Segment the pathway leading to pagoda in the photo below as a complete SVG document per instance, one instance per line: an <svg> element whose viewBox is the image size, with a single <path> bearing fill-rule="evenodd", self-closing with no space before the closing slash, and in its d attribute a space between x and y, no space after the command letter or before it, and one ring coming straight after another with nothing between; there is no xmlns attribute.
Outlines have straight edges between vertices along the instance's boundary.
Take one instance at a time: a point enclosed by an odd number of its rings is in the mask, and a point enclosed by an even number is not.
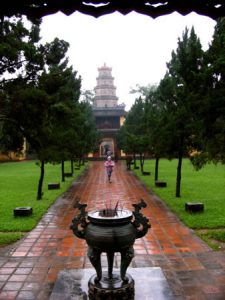
<svg viewBox="0 0 225 300"><path fill-rule="evenodd" d="M24 299L47 300L50 296L59 271L66 269L88 268L92 267L86 255L87 247L85 241L75 238L70 228L71 222L77 212L73 207L78 197L84 203L88 204L88 211L103 207L107 204L113 206L119 201L119 206L133 210L132 204L138 202L141 198L145 200L148 207L142 210L143 214L150 219L152 227L146 236L135 241L135 256L130 267L160 267L164 274L176 299L194 299L198 300L215 299L225 299L225 253L212 251L190 230L182 224L157 196L151 193L146 188L132 173L127 171L124 162L117 162L112 178L112 184L108 183L104 169L103 162L92 162L89 170L74 183L69 190L61 197L56 202L45 215L34 230L27 234L25 238L12 246L0 248L0 299ZM103 256L103 267L107 265L106 260ZM118 255L114 264L118 266Z"/></svg>

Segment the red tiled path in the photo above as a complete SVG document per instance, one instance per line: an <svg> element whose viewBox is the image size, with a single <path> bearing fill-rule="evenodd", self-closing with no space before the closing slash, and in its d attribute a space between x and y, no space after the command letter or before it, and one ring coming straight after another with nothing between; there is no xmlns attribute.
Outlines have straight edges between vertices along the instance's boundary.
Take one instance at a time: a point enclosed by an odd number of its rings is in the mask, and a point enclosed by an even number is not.
<svg viewBox="0 0 225 300"><path fill-rule="evenodd" d="M24 300L29 299L48 300L59 271L64 269L75 268L90 268L91 266L86 254L86 242L74 237L69 227L73 218L77 212L73 207L77 196L84 203L88 203L88 211L97 208L104 207L106 200L109 205L115 205L118 200L120 206L133 210L132 204L138 202L142 197L147 203L147 208L142 210L145 216L149 217L152 228L144 238L135 241L135 256L130 267L151 267L156 266L161 267L174 294L177 299L203 300L214 299L212 300L225 299L225 253L212 251L174 216L158 197L148 191L137 179L132 173L127 171L123 162L118 162L114 171L111 184L107 182L103 162L92 162L89 170L60 198L56 202L45 215L34 230L29 233L23 240L11 246L0 249L0 300L17 299ZM103 266L107 264L103 255ZM118 255L114 265L118 266Z"/></svg>

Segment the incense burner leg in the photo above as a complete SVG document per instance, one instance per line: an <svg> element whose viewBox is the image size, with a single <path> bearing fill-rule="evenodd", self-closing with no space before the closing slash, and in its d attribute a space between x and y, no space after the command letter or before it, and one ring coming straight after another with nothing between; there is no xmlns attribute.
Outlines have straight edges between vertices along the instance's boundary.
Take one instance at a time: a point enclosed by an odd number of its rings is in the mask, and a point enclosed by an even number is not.
<svg viewBox="0 0 225 300"><path fill-rule="evenodd" d="M90 260L91 264L92 264L96 271L97 277L96 276L96 281L100 281L102 277L102 273L101 260L101 251L100 251L97 249L89 246L88 249L88 256Z"/></svg>
<svg viewBox="0 0 225 300"><path fill-rule="evenodd" d="M112 278L113 265L114 259L114 252L107 252L108 269L108 277L111 278Z"/></svg>
<svg viewBox="0 0 225 300"><path fill-rule="evenodd" d="M134 256L134 251L133 246L131 246L125 249L120 252L121 254L121 262L120 271L121 279L124 281L126 281L126 272L129 265Z"/></svg>

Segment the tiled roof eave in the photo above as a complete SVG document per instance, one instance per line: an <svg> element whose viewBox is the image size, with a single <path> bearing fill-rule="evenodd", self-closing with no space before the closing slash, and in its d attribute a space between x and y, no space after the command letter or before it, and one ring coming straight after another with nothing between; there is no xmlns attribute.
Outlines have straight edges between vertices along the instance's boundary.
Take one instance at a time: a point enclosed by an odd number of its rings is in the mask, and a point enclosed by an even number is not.
<svg viewBox="0 0 225 300"><path fill-rule="evenodd" d="M186 15L192 12L210 17L214 19L225 16L225 4L220 0L183 0L178 1L170 0L162 0L158 1L152 0L107 0L93 0L90 2L86 2L82 0L57 0L59 1L51 0L21 0L19 1L10 0L6 1L0 1L0 14L9 17L18 14L26 15L31 18L40 18L44 16L56 13L60 11L66 15L70 15L76 11L85 14L96 17L96 18L104 15L112 13L117 11L124 15L125 15L133 11L155 18L172 13L176 11L182 15Z"/></svg>

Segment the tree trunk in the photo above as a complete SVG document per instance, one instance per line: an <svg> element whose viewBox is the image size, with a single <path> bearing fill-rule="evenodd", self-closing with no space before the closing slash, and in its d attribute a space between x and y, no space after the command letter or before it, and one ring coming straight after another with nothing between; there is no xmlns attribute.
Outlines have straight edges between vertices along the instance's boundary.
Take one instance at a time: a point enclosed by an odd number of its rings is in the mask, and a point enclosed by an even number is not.
<svg viewBox="0 0 225 300"><path fill-rule="evenodd" d="M65 169L64 166L64 160L62 160L61 163L61 170L62 182L66 181L65 180L64 169Z"/></svg>
<svg viewBox="0 0 225 300"><path fill-rule="evenodd" d="M39 181L38 187L37 200L41 200L42 198L42 193L43 195L42 190L42 189L44 177L44 161L41 161L41 168L40 166L41 171Z"/></svg>
<svg viewBox="0 0 225 300"><path fill-rule="evenodd" d="M182 163L183 153L183 149L180 149L178 155L178 160L177 171L176 186L176 197L180 197L181 195L180 190L181 192L181 175Z"/></svg>
<svg viewBox="0 0 225 300"><path fill-rule="evenodd" d="M155 181L159 180L158 179L158 175L159 163L159 157L156 157L155 164Z"/></svg>
<svg viewBox="0 0 225 300"><path fill-rule="evenodd" d="M140 154L140 160L141 172L142 174L144 172L144 168L143 170L144 166L144 155L142 154Z"/></svg>
<svg viewBox="0 0 225 300"><path fill-rule="evenodd" d="M136 168L136 156L134 152L133 156L134 164L134 168Z"/></svg>
<svg viewBox="0 0 225 300"><path fill-rule="evenodd" d="M75 160L71 159L71 170L72 176L74 173L74 161Z"/></svg>

